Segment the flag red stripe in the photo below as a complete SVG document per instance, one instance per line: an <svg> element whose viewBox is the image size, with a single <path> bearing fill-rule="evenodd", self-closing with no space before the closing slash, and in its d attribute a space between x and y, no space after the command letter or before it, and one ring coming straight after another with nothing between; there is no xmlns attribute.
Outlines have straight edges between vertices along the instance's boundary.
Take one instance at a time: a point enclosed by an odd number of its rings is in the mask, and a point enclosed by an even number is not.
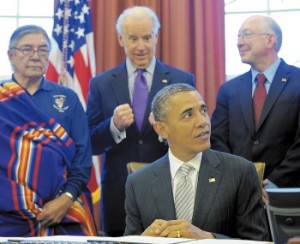
<svg viewBox="0 0 300 244"><path fill-rule="evenodd" d="M50 62L49 61L48 69L46 75L46 79L49 80L57 82L58 80L58 76L59 76L56 70L55 66L52 66L54 65Z"/></svg>
<svg viewBox="0 0 300 244"><path fill-rule="evenodd" d="M89 81L92 76L89 64L86 65L84 59L80 50L74 54L74 58L75 62L74 66L74 70L79 81L81 87L82 93L85 99L85 101L87 101L87 97L89 86Z"/></svg>

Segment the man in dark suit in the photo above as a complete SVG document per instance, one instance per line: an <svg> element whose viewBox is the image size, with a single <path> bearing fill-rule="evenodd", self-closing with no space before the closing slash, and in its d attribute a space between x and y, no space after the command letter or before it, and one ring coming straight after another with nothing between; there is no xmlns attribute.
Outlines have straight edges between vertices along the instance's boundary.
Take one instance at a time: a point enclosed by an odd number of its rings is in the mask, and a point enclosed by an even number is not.
<svg viewBox="0 0 300 244"><path fill-rule="evenodd" d="M300 181L300 69L285 63L278 55L282 41L282 33L280 27L272 18L264 16L252 16L243 23L239 31L237 46L243 63L251 64L251 70L223 84L218 92L216 108L212 116L212 135L211 140L212 148L218 150L242 156L253 162L266 162L266 168L264 178L264 186L272 183L280 187L300 187ZM259 73L263 73L266 78L264 85L267 94L259 120L255 126L252 103L257 83L255 76ZM263 188L263 200L267 201L267 195Z"/></svg>
<svg viewBox="0 0 300 244"><path fill-rule="evenodd" d="M116 25L119 43L124 49L127 57L125 62L117 67L103 73L91 80L87 108L87 114L91 135L93 154L102 154L103 164L101 174L102 193L101 198L101 211L103 230L108 236L122 236L125 228L125 212L124 208L125 194L125 185L127 174L126 164L131 161L152 162L166 153L167 147L165 143L160 141L152 126L152 118L150 114L150 103L155 94L163 87L174 83L183 82L194 85L194 76L190 73L175 68L165 64L154 57L155 53L160 23L155 13L147 7L133 7L124 11L119 17ZM133 107L135 80L137 76L137 69L144 69L143 75L146 80L148 98L141 126L136 123L136 115Z"/></svg>
<svg viewBox="0 0 300 244"><path fill-rule="evenodd" d="M254 165L246 159L226 153L210 150L210 122L206 106L200 94L192 87L186 84L176 84L165 87L157 93L152 102L152 110L155 120L154 129L162 138L166 139L169 145L169 150L168 154L146 167L130 175L127 180L125 205L126 213L126 224L125 235L139 235L167 237L177 237L197 239L228 238L235 238L259 240L269 240L269 234L261 197L261 189ZM179 205L181 201L177 197L182 168L186 164L191 165L192 172L186 177L190 177L191 190L184 198L184 211L192 210L190 218L182 218ZM187 200L191 194L192 203ZM188 191L187 184L183 190Z"/></svg>

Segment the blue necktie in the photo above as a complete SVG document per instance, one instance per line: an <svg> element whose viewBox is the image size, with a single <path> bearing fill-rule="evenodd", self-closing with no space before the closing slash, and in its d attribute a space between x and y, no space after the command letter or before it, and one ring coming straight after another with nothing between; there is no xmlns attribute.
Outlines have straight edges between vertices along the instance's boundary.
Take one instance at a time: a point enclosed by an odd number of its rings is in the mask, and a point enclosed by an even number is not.
<svg viewBox="0 0 300 244"><path fill-rule="evenodd" d="M137 71L137 75L134 83L133 98L132 104L135 120L136 123L139 129L140 130L142 129L141 128L145 112L148 98L148 87L147 82L144 76L143 75L144 69L138 69Z"/></svg>

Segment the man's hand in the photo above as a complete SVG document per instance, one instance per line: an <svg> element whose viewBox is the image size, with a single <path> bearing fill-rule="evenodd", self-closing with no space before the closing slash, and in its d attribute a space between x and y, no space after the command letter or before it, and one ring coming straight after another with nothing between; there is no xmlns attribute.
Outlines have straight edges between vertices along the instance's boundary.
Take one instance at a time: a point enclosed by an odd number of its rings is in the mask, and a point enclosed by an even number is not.
<svg viewBox="0 0 300 244"><path fill-rule="evenodd" d="M38 220L41 224L41 225L46 227L54 225L59 224L63 218L67 213L69 209L72 205L73 204L73 200L68 196L65 194L63 194L58 197L48 202L43 206L43 210L42 211L37 217L37 222Z"/></svg>
<svg viewBox="0 0 300 244"><path fill-rule="evenodd" d="M117 106L114 111L113 118L113 122L116 127L119 131L123 131L124 130L131 125L134 121L134 115L132 109L129 104L124 104Z"/></svg>
<svg viewBox="0 0 300 244"><path fill-rule="evenodd" d="M178 238L200 239L212 239L216 238L212 235L212 233L204 231L197 227L189 223L184 220L173 220L167 221L159 219L157 220L156 220L144 231L142 235L157 236L161 237Z"/></svg>
<svg viewBox="0 0 300 244"><path fill-rule="evenodd" d="M144 236L160 236L156 234L156 230L160 228L160 226L167 222L167 221L161 219L157 219L141 234Z"/></svg>

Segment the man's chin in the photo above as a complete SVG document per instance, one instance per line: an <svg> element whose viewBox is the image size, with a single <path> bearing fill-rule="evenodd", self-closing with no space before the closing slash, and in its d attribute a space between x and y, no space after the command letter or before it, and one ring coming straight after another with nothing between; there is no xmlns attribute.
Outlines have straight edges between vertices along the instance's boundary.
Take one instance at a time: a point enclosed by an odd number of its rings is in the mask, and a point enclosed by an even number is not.
<svg viewBox="0 0 300 244"><path fill-rule="evenodd" d="M147 68L148 67L150 63L149 60L143 59L139 59L141 60L136 60L135 65L136 63L137 68Z"/></svg>
<svg viewBox="0 0 300 244"><path fill-rule="evenodd" d="M27 74L27 77L31 79L37 79L41 78L44 74L45 73L39 72L31 72Z"/></svg>
<svg viewBox="0 0 300 244"><path fill-rule="evenodd" d="M248 57L245 57L241 56L241 62L245 63L246 64L250 64L251 63L249 59L246 58Z"/></svg>

